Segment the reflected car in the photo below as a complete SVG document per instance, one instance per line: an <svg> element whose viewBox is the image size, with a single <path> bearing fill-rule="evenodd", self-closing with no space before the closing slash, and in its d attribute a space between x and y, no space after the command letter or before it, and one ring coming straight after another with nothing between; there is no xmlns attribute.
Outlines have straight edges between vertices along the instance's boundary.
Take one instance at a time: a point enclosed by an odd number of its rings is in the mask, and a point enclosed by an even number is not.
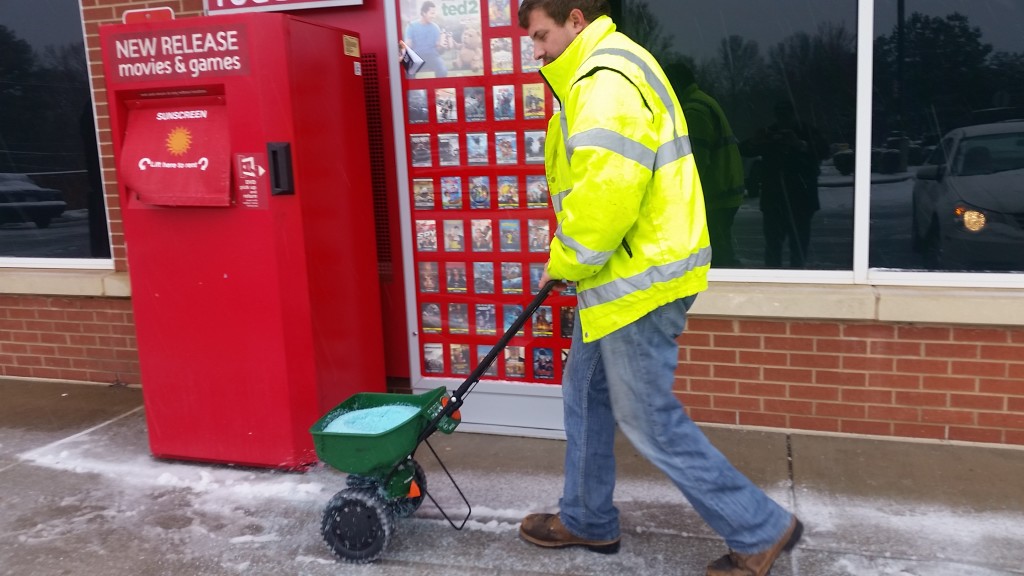
<svg viewBox="0 0 1024 576"><path fill-rule="evenodd" d="M60 216L65 210L67 206L60 191L38 186L27 174L5 173L0 173L0 223L22 223L33 222L40 228L45 228L49 226L53 218Z"/></svg>
<svg viewBox="0 0 1024 576"><path fill-rule="evenodd" d="M917 172L913 190L913 213L912 236L915 250L924 253L926 266L934 269L1001 270L1024 270L1024 120L961 127L948 133Z"/></svg>

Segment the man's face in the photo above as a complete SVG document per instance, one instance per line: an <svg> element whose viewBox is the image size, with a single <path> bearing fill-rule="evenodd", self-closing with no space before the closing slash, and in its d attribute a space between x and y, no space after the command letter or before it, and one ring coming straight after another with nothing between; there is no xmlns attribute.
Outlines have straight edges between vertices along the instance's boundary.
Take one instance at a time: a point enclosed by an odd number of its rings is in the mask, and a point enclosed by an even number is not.
<svg viewBox="0 0 1024 576"><path fill-rule="evenodd" d="M586 25L582 14L577 8L572 11L568 20L562 24L553 20L544 9L538 8L529 13L527 33L533 41L533 57L542 61L546 66L561 55Z"/></svg>

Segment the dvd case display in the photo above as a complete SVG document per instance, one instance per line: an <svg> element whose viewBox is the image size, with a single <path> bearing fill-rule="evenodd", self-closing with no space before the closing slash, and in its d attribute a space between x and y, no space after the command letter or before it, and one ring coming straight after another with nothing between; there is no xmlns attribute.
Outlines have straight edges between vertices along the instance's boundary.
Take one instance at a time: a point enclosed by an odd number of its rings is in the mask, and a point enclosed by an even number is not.
<svg viewBox="0 0 1024 576"><path fill-rule="evenodd" d="M463 8L452 0L441 1L436 19L446 51L401 75L405 114L403 125L406 142L408 220L402 224L412 231L412 289L419 328L418 344L423 378L462 377L486 356L533 295L539 291L556 222L543 165L546 128L550 114L561 107L537 72L543 63L534 57L532 41L515 24L517 4L508 0L492 0ZM485 378L547 384L559 384L575 321L576 294L570 289L552 293L530 317L484 374ZM419 18L419 0L398 0L400 30ZM406 55L416 52L414 45L406 44Z"/></svg>
<svg viewBox="0 0 1024 576"><path fill-rule="evenodd" d="M501 274L502 278L501 285L501 292L504 294L521 294L523 291L522 264L517 262L503 262L501 265Z"/></svg>

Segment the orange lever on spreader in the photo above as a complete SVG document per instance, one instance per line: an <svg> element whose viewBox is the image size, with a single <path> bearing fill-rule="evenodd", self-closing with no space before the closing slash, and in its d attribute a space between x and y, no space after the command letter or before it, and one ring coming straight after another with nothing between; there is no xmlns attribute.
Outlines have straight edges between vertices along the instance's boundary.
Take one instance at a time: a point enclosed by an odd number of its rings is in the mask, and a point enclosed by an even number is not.
<svg viewBox="0 0 1024 576"><path fill-rule="evenodd" d="M409 492L407 496L409 498L416 498L421 496L421 492L420 488L415 480L412 480L410 484Z"/></svg>

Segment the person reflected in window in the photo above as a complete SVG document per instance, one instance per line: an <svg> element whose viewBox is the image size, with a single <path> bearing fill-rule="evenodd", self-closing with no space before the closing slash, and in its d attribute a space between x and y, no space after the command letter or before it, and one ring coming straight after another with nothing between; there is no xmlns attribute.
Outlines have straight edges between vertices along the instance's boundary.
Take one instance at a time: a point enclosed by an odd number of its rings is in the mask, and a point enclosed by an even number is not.
<svg viewBox="0 0 1024 576"><path fill-rule="evenodd" d="M827 145L816 128L799 120L790 101L778 101L774 107L775 121L753 137L740 143L740 154L750 157L760 157L757 180L765 243L764 265L769 268L781 268L783 264L783 246L788 243L790 255L789 264L791 268L805 268L810 244L811 222L814 213L820 209L817 180L820 173L820 162L827 154Z"/></svg>
<svg viewBox="0 0 1024 576"><path fill-rule="evenodd" d="M436 77L447 77L447 69L440 55L451 46L450 34L443 30L434 22L437 12L436 4L432 1L427 0L420 6L420 19L409 23L405 32L405 45L410 47L423 59L424 63L421 72L433 71Z"/></svg>
<svg viewBox="0 0 1024 576"><path fill-rule="evenodd" d="M665 65L664 70L682 106L703 192L712 252L712 267L741 267L742 264L736 256L732 232L732 227L739 208L742 204L745 190L743 166L737 140L719 103L699 87L690 68L685 63L677 61Z"/></svg>

